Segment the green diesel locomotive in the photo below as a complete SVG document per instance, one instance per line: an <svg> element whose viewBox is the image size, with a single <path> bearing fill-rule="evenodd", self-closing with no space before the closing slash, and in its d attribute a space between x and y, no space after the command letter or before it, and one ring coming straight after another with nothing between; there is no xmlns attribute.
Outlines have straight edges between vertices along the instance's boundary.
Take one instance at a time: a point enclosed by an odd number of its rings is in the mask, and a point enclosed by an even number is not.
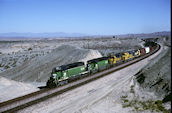
<svg viewBox="0 0 172 113"><path fill-rule="evenodd" d="M85 62L75 62L75 63L64 65L57 67L53 68L50 79L48 80L47 85L49 87L54 87L60 85L61 85L68 82L69 79L73 79L81 75L87 74L88 73L87 68L84 63Z"/></svg>
<svg viewBox="0 0 172 113"><path fill-rule="evenodd" d="M51 88L52 87L56 87L56 86L65 84L69 82L69 81L85 75L89 75L93 73L97 72L104 69L108 69L106 68L109 67L109 57L100 57L102 58L98 58L87 61L87 65L84 64L84 62L78 62L70 64L64 65L57 67L53 68L50 79L48 80L47 85L47 86Z"/></svg>

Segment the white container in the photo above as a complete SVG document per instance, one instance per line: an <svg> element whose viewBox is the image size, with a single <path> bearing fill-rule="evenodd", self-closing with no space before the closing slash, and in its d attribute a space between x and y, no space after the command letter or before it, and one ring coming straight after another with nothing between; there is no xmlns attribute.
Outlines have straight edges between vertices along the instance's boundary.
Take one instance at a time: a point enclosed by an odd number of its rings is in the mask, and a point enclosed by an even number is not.
<svg viewBox="0 0 172 113"><path fill-rule="evenodd" d="M150 51L150 48L149 47L145 47L146 54L147 53L151 52Z"/></svg>

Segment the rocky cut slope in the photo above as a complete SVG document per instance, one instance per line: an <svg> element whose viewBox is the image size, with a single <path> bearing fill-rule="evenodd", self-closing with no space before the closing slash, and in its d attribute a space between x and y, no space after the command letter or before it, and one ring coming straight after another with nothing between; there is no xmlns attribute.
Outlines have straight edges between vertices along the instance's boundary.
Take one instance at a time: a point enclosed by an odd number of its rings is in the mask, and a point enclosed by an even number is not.
<svg viewBox="0 0 172 113"><path fill-rule="evenodd" d="M23 64L17 67L15 67L6 71L2 73L1 72L1 76L8 77L6 78L12 79L17 81L28 82L46 82L49 78L53 67L59 66L65 64L67 64L80 61L86 61L95 58L101 57L102 55L96 50L83 49L81 48L68 45L63 45L51 51L51 53L47 54L48 55L36 57L23 63Z"/></svg>
<svg viewBox="0 0 172 113"><path fill-rule="evenodd" d="M136 80L142 88L148 91L153 92L154 92L157 97L165 102L171 100L170 98L171 94L171 47L164 46L163 52L161 52L161 53L156 59L152 59L150 63L144 68L138 72L135 76L136 76Z"/></svg>
<svg viewBox="0 0 172 113"><path fill-rule="evenodd" d="M152 59L149 59L147 65L146 65L133 76L132 81L130 86L130 90L125 90L121 97L121 100L123 108L130 109L132 109L133 112L145 113L160 112L166 113L170 113L171 109L171 104L170 102L166 102L170 100L171 88L171 68L170 70L171 64L171 47L169 46L170 47L164 46L161 42L161 48L158 52L151 56L149 57ZM156 54L158 55L155 57L151 57L155 55Z"/></svg>

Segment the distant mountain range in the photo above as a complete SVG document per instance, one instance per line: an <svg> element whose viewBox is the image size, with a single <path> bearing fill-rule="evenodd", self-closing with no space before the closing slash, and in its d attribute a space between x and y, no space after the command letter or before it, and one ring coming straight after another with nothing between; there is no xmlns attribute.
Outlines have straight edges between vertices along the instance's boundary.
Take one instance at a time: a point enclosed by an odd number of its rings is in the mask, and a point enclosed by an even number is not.
<svg viewBox="0 0 172 113"><path fill-rule="evenodd" d="M131 37L144 38L158 38L164 36L172 37L171 36L171 31L164 31L160 32L147 33L133 34L128 34L120 35L116 35L116 37L121 38Z"/></svg>
<svg viewBox="0 0 172 113"><path fill-rule="evenodd" d="M72 33L58 32L53 32L39 33L33 33L29 32L23 33L11 32L9 33L0 33L0 37L13 38L14 37L15 38L19 37L20 38L46 38L61 37L77 37L86 36L86 34L78 33Z"/></svg>
<svg viewBox="0 0 172 113"><path fill-rule="evenodd" d="M59 32L55 32L49 33L51 32L43 33L33 33L29 32L25 33L18 33L14 32L6 33L0 33L0 39L7 39L5 38L13 39L32 38L72 38L87 37L87 36L92 37L105 37L114 36L120 38L136 37L141 38L150 38L163 36L167 36L171 37L171 31L164 31L160 32L148 33L132 34L116 35L91 35L79 33L71 33Z"/></svg>

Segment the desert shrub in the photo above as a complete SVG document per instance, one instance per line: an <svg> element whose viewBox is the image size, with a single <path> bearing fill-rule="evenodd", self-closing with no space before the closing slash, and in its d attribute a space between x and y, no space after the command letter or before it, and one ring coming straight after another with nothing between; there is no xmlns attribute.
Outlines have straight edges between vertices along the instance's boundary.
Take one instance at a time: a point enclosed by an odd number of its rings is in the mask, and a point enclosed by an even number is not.
<svg viewBox="0 0 172 113"><path fill-rule="evenodd" d="M6 64L5 69L11 68L7 65Z"/></svg>
<svg viewBox="0 0 172 113"><path fill-rule="evenodd" d="M28 51L32 50L32 48L28 48Z"/></svg>
<svg viewBox="0 0 172 113"><path fill-rule="evenodd" d="M142 84L143 84L146 77L145 77L143 73L142 73L136 78L139 83Z"/></svg>
<svg viewBox="0 0 172 113"><path fill-rule="evenodd" d="M121 96L121 98L123 102L122 107L124 108L129 107L133 107L134 109L132 110L138 111L142 111L149 110L153 112L154 111L166 113L170 113L170 111L171 109L166 110L168 109L164 109L166 108L162 105L162 101L160 100L154 101L150 100L146 101L140 101L135 99L133 100L128 100L123 98L125 97L122 98Z"/></svg>
<svg viewBox="0 0 172 113"><path fill-rule="evenodd" d="M17 61L14 61L12 65L14 68L16 65Z"/></svg>

